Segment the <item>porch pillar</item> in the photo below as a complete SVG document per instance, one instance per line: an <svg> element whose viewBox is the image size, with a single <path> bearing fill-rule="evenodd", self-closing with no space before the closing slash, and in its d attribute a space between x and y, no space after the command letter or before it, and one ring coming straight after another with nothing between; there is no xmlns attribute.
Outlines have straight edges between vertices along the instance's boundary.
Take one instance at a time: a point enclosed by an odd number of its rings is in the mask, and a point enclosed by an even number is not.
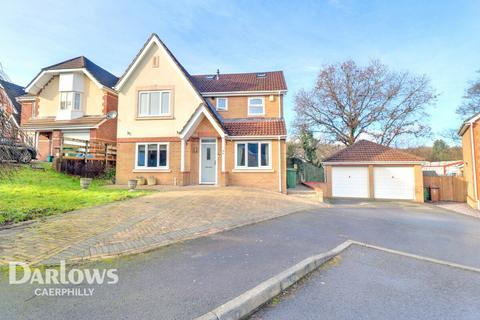
<svg viewBox="0 0 480 320"><path fill-rule="evenodd" d="M181 160L180 158L181 164L181 172L185 172L185 153L186 143L185 139L181 139Z"/></svg>
<svg viewBox="0 0 480 320"><path fill-rule="evenodd" d="M225 151L225 146L226 142L225 141L225 137L222 137L222 147L221 151L222 155L222 173L225 172L225 160L226 162L225 157L226 159Z"/></svg>

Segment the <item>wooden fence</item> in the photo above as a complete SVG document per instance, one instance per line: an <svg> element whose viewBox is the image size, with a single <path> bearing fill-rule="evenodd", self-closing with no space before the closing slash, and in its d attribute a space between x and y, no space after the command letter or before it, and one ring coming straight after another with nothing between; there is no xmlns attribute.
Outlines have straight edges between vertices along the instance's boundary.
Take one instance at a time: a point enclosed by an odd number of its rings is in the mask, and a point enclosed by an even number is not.
<svg viewBox="0 0 480 320"><path fill-rule="evenodd" d="M438 186L440 193L440 201L445 201L466 202L467 188L467 184L464 177L450 176L423 176L424 182L424 187Z"/></svg>
<svg viewBox="0 0 480 320"><path fill-rule="evenodd" d="M62 138L60 147L58 147L58 154L60 159L66 159L87 161L90 160L95 161L116 162L117 148L115 143L109 143L99 140L86 140L70 138L66 138Z"/></svg>

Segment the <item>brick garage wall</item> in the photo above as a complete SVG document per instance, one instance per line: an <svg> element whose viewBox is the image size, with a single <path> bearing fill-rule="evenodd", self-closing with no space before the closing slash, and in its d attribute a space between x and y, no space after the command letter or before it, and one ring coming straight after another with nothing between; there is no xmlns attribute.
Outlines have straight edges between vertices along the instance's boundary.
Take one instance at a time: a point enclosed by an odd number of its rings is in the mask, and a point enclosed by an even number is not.
<svg viewBox="0 0 480 320"><path fill-rule="evenodd" d="M180 150L181 146L180 141L176 138L173 139L159 138L154 140L150 139L148 141L142 140L123 142L120 140L117 144L117 153L116 176L118 184L126 184L129 179L133 179L139 176L147 177L152 176L157 177L157 184L173 185L176 180L177 185L184 185L183 179L184 175L180 171ZM169 142L169 152L168 156L169 164L169 169L162 172L148 171L135 172L135 154L136 142Z"/></svg>
<svg viewBox="0 0 480 320"><path fill-rule="evenodd" d="M48 155L50 155L51 145L51 133L49 132L41 132L43 133L39 133L38 142L38 151L37 158L40 160L44 161L46 160Z"/></svg>
<svg viewBox="0 0 480 320"><path fill-rule="evenodd" d="M226 152L227 156L226 161L226 168L228 172L228 184L231 186L237 186L252 187L264 189L277 192L279 191L279 179L278 150L279 152L278 144L278 140L272 140L272 166L273 172L244 172L234 171L235 143L234 141L227 141L226 146ZM281 160L280 170L282 170L282 192L286 194L286 147L285 140L281 140L280 144Z"/></svg>

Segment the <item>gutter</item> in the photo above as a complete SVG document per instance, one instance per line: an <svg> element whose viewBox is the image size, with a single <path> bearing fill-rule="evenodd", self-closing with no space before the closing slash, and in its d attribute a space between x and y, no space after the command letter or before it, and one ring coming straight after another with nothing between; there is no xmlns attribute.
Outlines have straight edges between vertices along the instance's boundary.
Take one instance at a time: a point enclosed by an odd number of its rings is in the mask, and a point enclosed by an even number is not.
<svg viewBox="0 0 480 320"><path fill-rule="evenodd" d="M338 161L336 162L322 162L322 165L377 165L375 164L382 165L415 165L415 164L419 165L423 165L427 162L423 161L348 161L340 162L342 161Z"/></svg>

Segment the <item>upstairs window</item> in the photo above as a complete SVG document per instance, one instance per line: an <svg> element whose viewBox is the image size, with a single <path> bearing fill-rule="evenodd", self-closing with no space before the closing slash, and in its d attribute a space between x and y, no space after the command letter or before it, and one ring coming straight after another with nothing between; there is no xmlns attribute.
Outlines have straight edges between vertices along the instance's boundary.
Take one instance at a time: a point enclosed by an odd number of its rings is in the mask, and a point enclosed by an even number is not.
<svg viewBox="0 0 480 320"><path fill-rule="evenodd" d="M77 111L81 110L81 93L75 92L61 92L60 95L60 109L63 110L73 110Z"/></svg>
<svg viewBox="0 0 480 320"><path fill-rule="evenodd" d="M228 99L226 98L216 98L216 106L217 110L224 111L228 110Z"/></svg>
<svg viewBox="0 0 480 320"><path fill-rule="evenodd" d="M271 146L270 142L237 142L236 145L236 168L241 169L271 169Z"/></svg>
<svg viewBox="0 0 480 320"><path fill-rule="evenodd" d="M138 116L142 117L155 116L167 116L171 115L170 108L170 91L140 91L138 101Z"/></svg>
<svg viewBox="0 0 480 320"><path fill-rule="evenodd" d="M263 115L265 114L264 103L264 98L262 97L251 97L249 98L248 99L248 115L251 116Z"/></svg>

